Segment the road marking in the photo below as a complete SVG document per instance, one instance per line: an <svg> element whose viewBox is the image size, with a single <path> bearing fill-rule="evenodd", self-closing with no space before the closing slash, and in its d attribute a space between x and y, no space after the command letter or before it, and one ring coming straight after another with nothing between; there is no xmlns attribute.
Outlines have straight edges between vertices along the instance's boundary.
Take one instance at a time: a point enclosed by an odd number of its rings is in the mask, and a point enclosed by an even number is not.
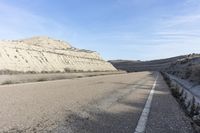
<svg viewBox="0 0 200 133"><path fill-rule="evenodd" d="M154 92L157 82L158 78L158 74L151 90L147 100L144 108L139 120L136 128L134 133L144 133L145 131L148 118L150 110L151 105Z"/></svg>

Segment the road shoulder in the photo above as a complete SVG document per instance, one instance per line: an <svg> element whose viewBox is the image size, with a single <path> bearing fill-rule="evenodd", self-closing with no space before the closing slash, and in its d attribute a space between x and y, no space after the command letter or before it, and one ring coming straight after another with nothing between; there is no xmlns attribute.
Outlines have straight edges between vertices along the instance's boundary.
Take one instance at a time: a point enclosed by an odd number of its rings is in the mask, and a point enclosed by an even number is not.
<svg viewBox="0 0 200 133"><path fill-rule="evenodd" d="M179 105L170 93L169 89L162 77L163 76L159 76L155 90L155 91L152 103L151 110L149 116L148 123L147 121L146 133L192 133L194 132L190 123L189 118L186 117L183 111L180 107Z"/></svg>

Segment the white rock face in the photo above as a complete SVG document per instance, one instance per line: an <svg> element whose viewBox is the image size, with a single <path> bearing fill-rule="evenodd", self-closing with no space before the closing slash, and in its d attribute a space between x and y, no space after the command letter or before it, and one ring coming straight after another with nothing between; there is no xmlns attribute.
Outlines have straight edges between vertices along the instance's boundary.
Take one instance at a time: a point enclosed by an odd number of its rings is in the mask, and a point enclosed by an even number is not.
<svg viewBox="0 0 200 133"><path fill-rule="evenodd" d="M116 71L116 69L109 63L103 60L98 53L91 51L78 49L73 47L69 44L65 42L59 40L55 40L48 37L34 37L32 38L23 40L7 41L0 41L0 70L5 70L16 71L27 72L31 71L38 72L49 72L62 71L60 72L69 71Z"/></svg>

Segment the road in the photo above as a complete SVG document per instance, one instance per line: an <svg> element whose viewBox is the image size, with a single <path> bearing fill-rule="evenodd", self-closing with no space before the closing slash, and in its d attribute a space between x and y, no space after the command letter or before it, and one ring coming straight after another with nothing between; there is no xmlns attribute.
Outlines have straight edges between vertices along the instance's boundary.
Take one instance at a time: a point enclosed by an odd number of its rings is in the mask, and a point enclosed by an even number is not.
<svg viewBox="0 0 200 133"><path fill-rule="evenodd" d="M121 74L82 78L51 81L42 82L0 86L0 132L5 133L15 132L22 133L40 132L65 133L134 133L139 124L143 111L151 90L155 89L150 107L149 114L147 117L146 123L141 123L146 133L193 133L192 128L188 119L178 105L175 99L171 96L167 87L159 73L155 72L139 72L137 73ZM155 83L155 88L153 86ZM157 75L158 77L156 82Z"/></svg>

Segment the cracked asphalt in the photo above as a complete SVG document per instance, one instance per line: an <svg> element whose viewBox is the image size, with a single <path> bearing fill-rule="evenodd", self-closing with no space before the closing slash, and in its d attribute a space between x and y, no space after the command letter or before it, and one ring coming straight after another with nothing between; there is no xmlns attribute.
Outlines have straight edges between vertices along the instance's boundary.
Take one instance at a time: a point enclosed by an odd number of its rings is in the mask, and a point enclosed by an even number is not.
<svg viewBox="0 0 200 133"><path fill-rule="evenodd" d="M134 132L148 96L155 80L157 72L140 72L134 73L102 76L94 77L89 77L77 79L70 79L50 81L42 82L0 86L0 132L5 133L16 133L14 132L23 133L62 133L129 133ZM192 133L192 128L187 118L179 107L179 106L169 92L167 87L160 75L158 86L157 84L156 86L149 117L147 124L146 133L153 133L162 132L169 133Z"/></svg>

